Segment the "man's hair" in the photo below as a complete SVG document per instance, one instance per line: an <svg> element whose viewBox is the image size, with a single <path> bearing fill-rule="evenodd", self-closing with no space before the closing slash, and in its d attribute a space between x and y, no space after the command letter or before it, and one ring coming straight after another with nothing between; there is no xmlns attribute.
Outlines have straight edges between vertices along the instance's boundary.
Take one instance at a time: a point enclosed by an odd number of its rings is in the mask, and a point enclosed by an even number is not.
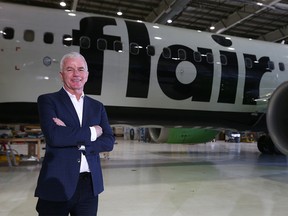
<svg viewBox="0 0 288 216"><path fill-rule="evenodd" d="M85 59L80 53L76 52L72 52L65 54L62 58L60 62L60 70L63 71L63 66L65 59L70 58L82 58L83 62L84 60L85 66L85 70L88 71L88 68L87 63Z"/></svg>

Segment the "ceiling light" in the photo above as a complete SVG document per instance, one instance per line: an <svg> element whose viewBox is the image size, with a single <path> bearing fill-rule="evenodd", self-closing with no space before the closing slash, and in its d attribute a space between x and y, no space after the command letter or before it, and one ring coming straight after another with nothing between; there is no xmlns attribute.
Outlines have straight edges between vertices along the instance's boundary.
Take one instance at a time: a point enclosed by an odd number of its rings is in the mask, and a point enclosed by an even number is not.
<svg viewBox="0 0 288 216"><path fill-rule="evenodd" d="M68 13L69 16L76 16L76 14L72 12Z"/></svg>
<svg viewBox="0 0 288 216"><path fill-rule="evenodd" d="M118 16L122 16L124 14L120 11L118 11L117 14Z"/></svg>
<svg viewBox="0 0 288 216"><path fill-rule="evenodd" d="M172 21L173 20L169 19L168 18L167 23L172 23Z"/></svg>
<svg viewBox="0 0 288 216"><path fill-rule="evenodd" d="M212 24L210 27L210 30L214 30L215 28L214 24L213 26Z"/></svg>
<svg viewBox="0 0 288 216"><path fill-rule="evenodd" d="M60 1L60 6L65 7L66 7L66 4L63 0L61 3Z"/></svg>

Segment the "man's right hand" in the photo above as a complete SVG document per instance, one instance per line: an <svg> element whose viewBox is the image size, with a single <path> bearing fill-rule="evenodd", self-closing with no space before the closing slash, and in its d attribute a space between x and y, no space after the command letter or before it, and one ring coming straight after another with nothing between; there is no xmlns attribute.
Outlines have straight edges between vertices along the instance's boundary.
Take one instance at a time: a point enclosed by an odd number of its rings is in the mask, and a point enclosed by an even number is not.
<svg viewBox="0 0 288 216"><path fill-rule="evenodd" d="M60 119L55 117L56 118L53 118L54 123L56 123L56 125L61 126L66 126L64 122Z"/></svg>
<svg viewBox="0 0 288 216"><path fill-rule="evenodd" d="M97 135L97 137L99 137L103 134L102 127L101 127L98 125L94 125L93 127L95 128Z"/></svg>

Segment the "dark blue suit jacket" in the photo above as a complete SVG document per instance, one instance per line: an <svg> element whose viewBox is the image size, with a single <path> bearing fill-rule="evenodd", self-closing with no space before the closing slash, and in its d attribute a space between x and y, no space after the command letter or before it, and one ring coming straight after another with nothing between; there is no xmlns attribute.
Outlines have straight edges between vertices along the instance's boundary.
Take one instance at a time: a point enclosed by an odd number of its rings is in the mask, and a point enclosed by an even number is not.
<svg viewBox="0 0 288 216"><path fill-rule="evenodd" d="M45 137L46 143L46 150L35 192L35 196L45 200L56 201L65 201L70 199L76 190L79 174L81 157L81 153L78 148L83 144L86 148L85 153L92 177L94 195L96 196L104 190L103 181L99 153L113 150L114 138L103 104L87 96L84 96L82 127L80 127L80 123L76 112L70 98L63 88L60 91L39 96L38 101L38 105L41 127ZM103 134L93 142L90 141L91 137L90 127L94 125L102 126ZM67 126L57 126L51 119L55 117L61 119Z"/></svg>

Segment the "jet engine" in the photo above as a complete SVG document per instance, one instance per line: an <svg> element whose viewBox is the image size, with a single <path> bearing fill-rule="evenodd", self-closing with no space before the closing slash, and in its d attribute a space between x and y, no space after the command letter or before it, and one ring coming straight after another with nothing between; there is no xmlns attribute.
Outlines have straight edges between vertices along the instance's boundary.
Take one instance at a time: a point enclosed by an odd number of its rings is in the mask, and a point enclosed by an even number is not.
<svg viewBox="0 0 288 216"><path fill-rule="evenodd" d="M191 144L202 143L210 141L214 139L219 132L219 131L211 129L201 128L149 128L149 134L152 140L153 141L157 143L187 143Z"/></svg>
<svg viewBox="0 0 288 216"><path fill-rule="evenodd" d="M286 155L288 155L288 82L284 82L274 91L269 101L268 106L266 117L267 126L269 134L273 142L272 147L274 142L276 148L282 153ZM267 142L270 149L272 144L268 144L272 142L267 138L262 138L262 141L266 142L267 145ZM262 142L259 139L258 143L259 145L259 141Z"/></svg>

